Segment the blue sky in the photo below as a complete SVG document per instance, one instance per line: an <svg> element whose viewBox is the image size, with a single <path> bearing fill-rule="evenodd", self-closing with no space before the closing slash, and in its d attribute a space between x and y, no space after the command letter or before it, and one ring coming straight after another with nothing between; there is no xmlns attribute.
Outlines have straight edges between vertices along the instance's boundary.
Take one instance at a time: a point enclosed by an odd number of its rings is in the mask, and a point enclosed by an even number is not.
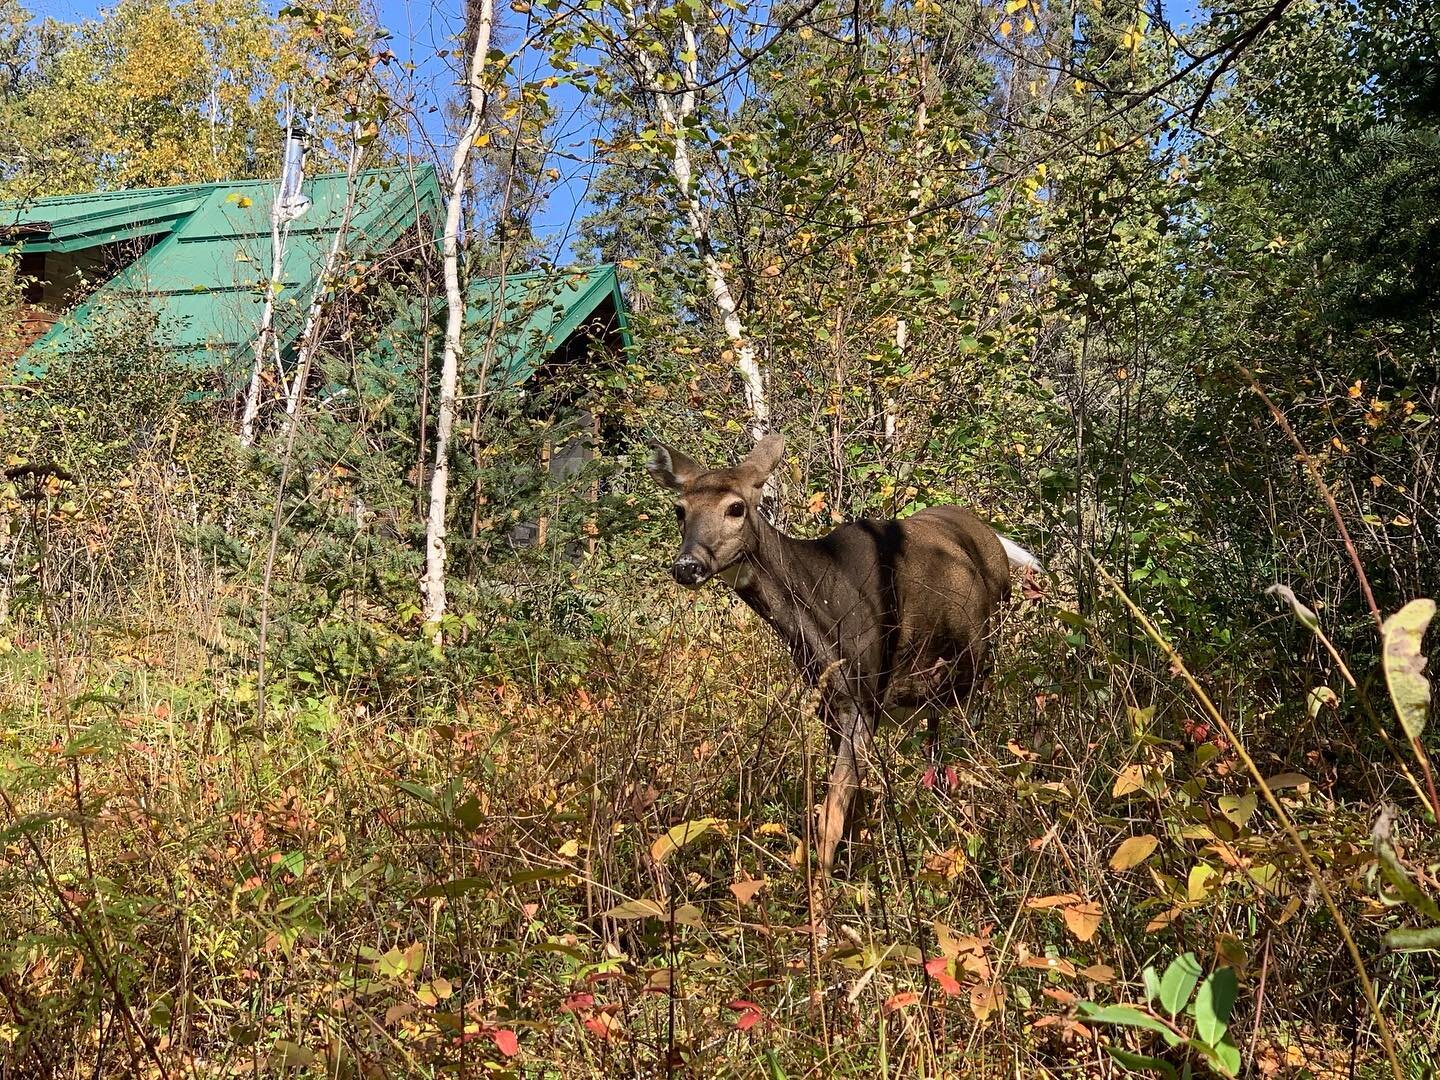
<svg viewBox="0 0 1440 1080"><path fill-rule="evenodd" d="M392 36L391 47L401 62L415 65L408 81L422 129L412 136L411 152L421 159L436 161L444 176L452 137L445 129L444 103L456 99L454 56L444 59L438 54L452 50L461 25L464 0L451 0L439 6L408 0L367 0ZM587 192L599 166L590 161L597 120L578 91L562 83L550 95L558 118L552 133L556 155L549 164L559 170L562 178L551 186L548 198L534 220L534 229L553 257L563 262L569 259L576 224L585 212ZM94 17L110 0L28 0L27 6L38 15L73 21ZM1177 29L1193 24L1202 13L1198 0L1174 0L1166 5L1166 12ZM524 20L511 11L508 0L497 0L497 15L501 21L499 45L513 46L524 28L504 25L507 18L516 24ZM544 56L532 51L519 60L526 77L539 78L549 73Z"/></svg>
<svg viewBox="0 0 1440 1080"><path fill-rule="evenodd" d="M463 0L437 6L405 0L366 0L392 35L390 45L401 63L413 63L415 70L408 83L423 130L415 134L410 150L420 159L436 161L444 175L453 136L445 130L443 105L456 97L454 58L440 59L439 52L452 50L462 22ZM565 155L550 162L562 173L535 222L535 230L553 254L566 259L576 223L584 211L585 193L597 167L588 163L594 125L577 90L561 85L551 95L560 120L555 129L556 149ZM93 17L112 4L111 0L26 0L26 6L38 17L51 17L71 23ZM502 21L500 45L510 45L521 39L517 31L503 27L503 20L519 21L505 0L497 0L497 15ZM542 56L530 53L520 59L526 73L547 74ZM272 10L283 5L272 2Z"/></svg>

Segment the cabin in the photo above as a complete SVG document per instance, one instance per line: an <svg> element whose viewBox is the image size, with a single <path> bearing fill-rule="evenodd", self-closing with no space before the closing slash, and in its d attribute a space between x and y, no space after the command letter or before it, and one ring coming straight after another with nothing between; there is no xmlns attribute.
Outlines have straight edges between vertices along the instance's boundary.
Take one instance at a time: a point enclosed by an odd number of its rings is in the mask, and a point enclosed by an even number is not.
<svg viewBox="0 0 1440 1080"><path fill-rule="evenodd" d="M240 395L247 384L274 267L275 237L280 237L281 257L274 290L273 319L281 367L291 362L330 247L353 199L344 245L346 266L365 266L367 282L414 267L423 259L435 266L443 201L433 166L370 169L348 181L343 173L306 177L293 138L287 141L287 173L277 180L242 180L43 198L0 205L0 250L14 256L23 289L17 322L0 335L0 364L22 375L40 376L58 354L84 350L108 318L150 320L152 341L181 360L215 372L217 391ZM466 326L468 355L487 349L489 388L524 391L570 365L612 365L631 344L623 297L613 265L522 272L471 281ZM445 316L442 291L437 287L427 315L419 300L372 347L392 357L397 370L419 378L413 333L425 326L438 342ZM547 450L544 465L556 474L574 472L593 452L594 439L574 440ZM396 347L407 333L410 348Z"/></svg>

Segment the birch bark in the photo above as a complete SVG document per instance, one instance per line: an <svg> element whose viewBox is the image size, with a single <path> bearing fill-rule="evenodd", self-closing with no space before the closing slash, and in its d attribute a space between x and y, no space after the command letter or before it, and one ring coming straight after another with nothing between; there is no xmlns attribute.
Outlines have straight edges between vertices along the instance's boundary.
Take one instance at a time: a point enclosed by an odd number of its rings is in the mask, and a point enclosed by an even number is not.
<svg viewBox="0 0 1440 1080"><path fill-rule="evenodd" d="M714 251L707 213L697 187L688 146L687 123L695 112L698 102L698 50L693 28L687 25L683 29L686 60L683 67L684 91L677 96L661 92L655 58L643 48L638 51L638 58L651 94L661 117L673 133L672 174L678 189L686 221L700 254L708 288L732 351L736 368L741 378L751 433L757 440L769 431L770 411L764 376L752 342L747 335L724 268Z"/></svg>
<svg viewBox="0 0 1440 1080"><path fill-rule="evenodd" d="M915 216L924 193L923 155L924 149L924 136L927 119L927 108L922 84L922 96L917 113L915 132L917 163L912 183L907 195L909 210L903 229L901 263L902 287L908 287L913 271L913 248L917 231ZM893 444L898 437L898 409L893 395L887 395L884 419L884 436L887 443ZM909 341L908 322L903 313L896 319L895 342L898 359L902 364Z"/></svg>
<svg viewBox="0 0 1440 1080"><path fill-rule="evenodd" d="M460 231L464 200L470 185L470 158L483 122L487 96L483 80L494 18L494 0L480 0L473 51L469 61L467 82L468 100L466 125L452 155L442 248L447 311L437 412L437 420L426 530L426 565L420 583L425 621L434 625L437 645L441 640L439 624L447 609L446 578L446 523L449 489L449 455L456 414L466 304L459 276Z"/></svg>

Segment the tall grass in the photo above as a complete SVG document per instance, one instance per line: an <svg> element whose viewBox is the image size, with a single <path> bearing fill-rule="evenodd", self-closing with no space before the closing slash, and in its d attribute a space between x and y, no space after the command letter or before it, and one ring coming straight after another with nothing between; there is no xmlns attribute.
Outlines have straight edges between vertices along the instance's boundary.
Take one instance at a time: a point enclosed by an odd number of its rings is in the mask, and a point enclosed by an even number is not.
<svg viewBox="0 0 1440 1080"><path fill-rule="evenodd" d="M316 1076L587 1075L1094 1075L1117 1067L1102 1047L1155 1051L1154 1036L1087 1023L1076 1002L1145 1004L1144 969L1193 951L1205 969L1233 966L1242 986L1230 1033L1254 1075L1381 1075L1380 1045L1330 919L1297 857L1232 753L1120 612L1100 605L1082 618L1062 595L1017 603L1004 618L993 684L967 715L948 718L939 776L928 775L918 731L886 729L866 805L828 892L828 940L816 940L805 822L824 771L825 736L788 660L763 626L720 590L680 598L655 574L601 596L604 634L578 637L564 659L505 669L433 659L423 695L277 680L262 728L223 613L233 589L194 542L164 477L148 477L110 511L105 528L126 528L139 562L124 574L106 570L114 546L88 541L102 517L34 505L25 555L46 561L7 630L0 670L3 818L0 822L0 1045L5 1076L225 1076L289 1071ZM1344 768L1348 733L1329 704L1281 739L1283 674L1265 684L1211 686L1311 848L1372 969L1406 1069L1434 1069L1436 968L1425 954L1382 955L1378 938L1397 913L1381 900L1367 834L1374 805L1410 797L1393 772ZM1433 831L1410 817L1398 826L1403 856L1421 880L1437 855ZM1129 837L1155 838L1143 863L1117 870L1115 850Z"/></svg>

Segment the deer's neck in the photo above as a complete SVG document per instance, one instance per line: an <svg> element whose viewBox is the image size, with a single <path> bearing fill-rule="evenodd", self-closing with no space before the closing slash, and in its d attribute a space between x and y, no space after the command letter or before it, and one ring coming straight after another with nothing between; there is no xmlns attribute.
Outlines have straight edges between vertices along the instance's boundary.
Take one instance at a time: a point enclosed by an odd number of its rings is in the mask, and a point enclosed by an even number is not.
<svg viewBox="0 0 1440 1080"><path fill-rule="evenodd" d="M766 522L760 520L757 524L759 542L750 557L735 568L732 577L727 578L743 601L763 619L784 639L802 670L820 669L839 657L829 655L835 651L833 619L828 618L827 606L816 599L821 584L816 572L816 543L787 536Z"/></svg>

